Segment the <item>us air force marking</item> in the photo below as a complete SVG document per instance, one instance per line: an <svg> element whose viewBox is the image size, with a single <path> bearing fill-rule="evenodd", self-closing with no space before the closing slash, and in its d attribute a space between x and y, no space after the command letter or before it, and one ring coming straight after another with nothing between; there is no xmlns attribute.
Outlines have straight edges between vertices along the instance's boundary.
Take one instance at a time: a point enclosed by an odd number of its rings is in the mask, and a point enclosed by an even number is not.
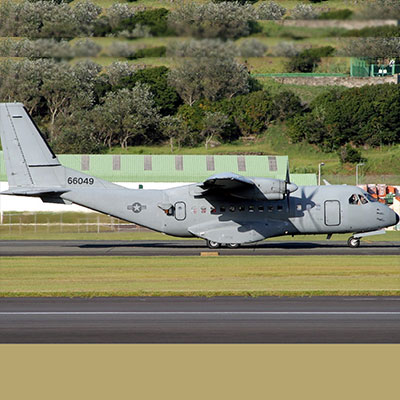
<svg viewBox="0 0 400 400"><path fill-rule="evenodd" d="M130 210L131 210L135 213L139 213L147 208L146 205L142 205L141 203L137 202L136 202L131 205L128 205L127 209Z"/></svg>

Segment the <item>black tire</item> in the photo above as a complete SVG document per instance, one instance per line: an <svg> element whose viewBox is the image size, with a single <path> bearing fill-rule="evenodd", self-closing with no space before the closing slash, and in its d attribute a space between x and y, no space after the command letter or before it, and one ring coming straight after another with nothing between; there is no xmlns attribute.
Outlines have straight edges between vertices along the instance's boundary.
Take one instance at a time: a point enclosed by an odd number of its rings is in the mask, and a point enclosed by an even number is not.
<svg viewBox="0 0 400 400"><path fill-rule="evenodd" d="M238 243L228 243L227 246L228 248L235 249L240 247L240 244Z"/></svg>
<svg viewBox="0 0 400 400"><path fill-rule="evenodd" d="M360 239L352 237L349 238L347 243L350 248L358 248L360 245Z"/></svg>
<svg viewBox="0 0 400 400"><path fill-rule="evenodd" d="M221 247L221 244L220 243L208 240L207 239L207 244L208 248L213 249L217 249Z"/></svg>

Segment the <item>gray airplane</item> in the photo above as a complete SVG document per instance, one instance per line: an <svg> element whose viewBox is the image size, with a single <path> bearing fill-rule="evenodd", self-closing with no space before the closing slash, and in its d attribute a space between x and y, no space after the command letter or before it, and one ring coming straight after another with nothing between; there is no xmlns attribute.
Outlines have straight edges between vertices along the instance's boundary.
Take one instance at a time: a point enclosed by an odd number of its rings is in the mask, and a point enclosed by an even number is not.
<svg viewBox="0 0 400 400"><path fill-rule="evenodd" d="M170 235L181 237L198 237L206 240L209 248L219 248L222 244L234 249L245 243L250 243L277 236L304 234L326 234L329 239L333 233L353 233L348 242L349 247L358 247L362 238L399 222L399 216L388 207L376 201L366 192L357 187L344 185L310 186L297 186L291 183L288 170L286 180L257 177L251 178L227 172L213 175L203 182L164 190L139 190L129 189L62 166L22 104L18 103L0 103L0 131L9 185L9 189L0 194L40 197L43 202L69 204L73 203Z"/></svg>

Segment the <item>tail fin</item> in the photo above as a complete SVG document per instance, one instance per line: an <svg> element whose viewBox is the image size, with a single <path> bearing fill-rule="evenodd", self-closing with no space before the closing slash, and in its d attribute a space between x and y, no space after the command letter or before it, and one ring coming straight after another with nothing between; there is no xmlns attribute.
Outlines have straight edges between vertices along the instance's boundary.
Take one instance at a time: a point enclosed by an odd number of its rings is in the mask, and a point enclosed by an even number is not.
<svg viewBox="0 0 400 400"><path fill-rule="evenodd" d="M55 170L61 165L56 156L50 148L40 131L24 107L22 103L0 103L0 131L1 141L4 152L7 175L10 189L17 188L26 188L56 186L62 185Z"/></svg>

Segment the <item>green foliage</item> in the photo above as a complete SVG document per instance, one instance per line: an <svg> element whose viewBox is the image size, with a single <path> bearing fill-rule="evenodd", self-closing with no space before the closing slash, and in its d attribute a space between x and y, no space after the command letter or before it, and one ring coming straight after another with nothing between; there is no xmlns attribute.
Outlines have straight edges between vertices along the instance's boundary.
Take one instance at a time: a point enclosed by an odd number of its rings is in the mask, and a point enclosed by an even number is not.
<svg viewBox="0 0 400 400"><path fill-rule="evenodd" d="M362 157L360 150L353 148L350 144L346 144L346 145L339 149L338 153L339 157L341 163L351 163L355 164L364 161L366 161L366 159Z"/></svg>
<svg viewBox="0 0 400 400"><path fill-rule="evenodd" d="M257 2L259 0L211 0L215 3L230 2L240 3L239 4L243 5L247 3L249 4L253 4Z"/></svg>
<svg viewBox="0 0 400 400"><path fill-rule="evenodd" d="M358 30L356 29L345 31L341 36L350 37L387 37L385 38L400 37L400 26L377 26L375 27L367 27Z"/></svg>
<svg viewBox="0 0 400 400"><path fill-rule="evenodd" d="M160 46L156 47L153 47L140 49L135 52L134 58L156 57L164 57L166 53L166 47L164 46Z"/></svg>
<svg viewBox="0 0 400 400"><path fill-rule="evenodd" d="M133 74L122 79L120 83L112 89L114 90L122 88L133 88L137 82L139 82L147 85L154 96L154 101L157 107L159 107L161 115L170 115L175 114L179 106L182 102L178 94L174 88L168 84L168 68L161 66L163 67L148 68L139 70Z"/></svg>
<svg viewBox="0 0 400 400"><path fill-rule="evenodd" d="M113 29L112 33L117 33L123 31L132 31L137 25L146 26L150 28L150 33L154 36L164 36L172 34L172 32L167 23L167 19L169 11L164 8L159 8L155 9L151 9L138 12L131 17L123 20L120 23L117 27Z"/></svg>
<svg viewBox="0 0 400 400"><path fill-rule="evenodd" d="M240 95L230 99L225 99L217 102L203 101L197 102L191 107L187 105L179 107L178 115L188 124L192 133L192 140L196 143L201 136L201 132L203 124L203 120L207 112L220 113L227 116L229 124L225 128L220 136L223 141L231 141L243 137L247 137L258 136L264 132L272 121L287 119L291 118L302 109L301 103L299 98L291 92L287 91L282 92L278 95L272 96L266 91L258 91L244 95Z"/></svg>
<svg viewBox="0 0 400 400"><path fill-rule="evenodd" d="M288 72L301 72L306 73L313 72L314 70L320 62L322 57L326 57L331 56L335 49L329 45L324 47L312 48L304 50L297 55L291 58L288 62L286 66Z"/></svg>
<svg viewBox="0 0 400 400"><path fill-rule="evenodd" d="M340 90L336 89L319 96L310 104L311 112L293 119L289 134L293 141L305 141L316 144L325 151L334 151L347 144L379 146L379 145L400 143L400 127L398 123L398 116L400 112L400 88L393 84L382 84Z"/></svg>
<svg viewBox="0 0 400 400"><path fill-rule="evenodd" d="M353 14L352 10L346 9L339 9L337 10L331 10L324 12L319 15L319 19L330 20L328 19L341 20L346 20L350 18Z"/></svg>
<svg viewBox="0 0 400 400"><path fill-rule="evenodd" d="M107 16L103 15L96 19L96 20L93 27L93 35L96 37L103 37L109 34L111 34L112 30L111 25L110 27L109 19Z"/></svg>

